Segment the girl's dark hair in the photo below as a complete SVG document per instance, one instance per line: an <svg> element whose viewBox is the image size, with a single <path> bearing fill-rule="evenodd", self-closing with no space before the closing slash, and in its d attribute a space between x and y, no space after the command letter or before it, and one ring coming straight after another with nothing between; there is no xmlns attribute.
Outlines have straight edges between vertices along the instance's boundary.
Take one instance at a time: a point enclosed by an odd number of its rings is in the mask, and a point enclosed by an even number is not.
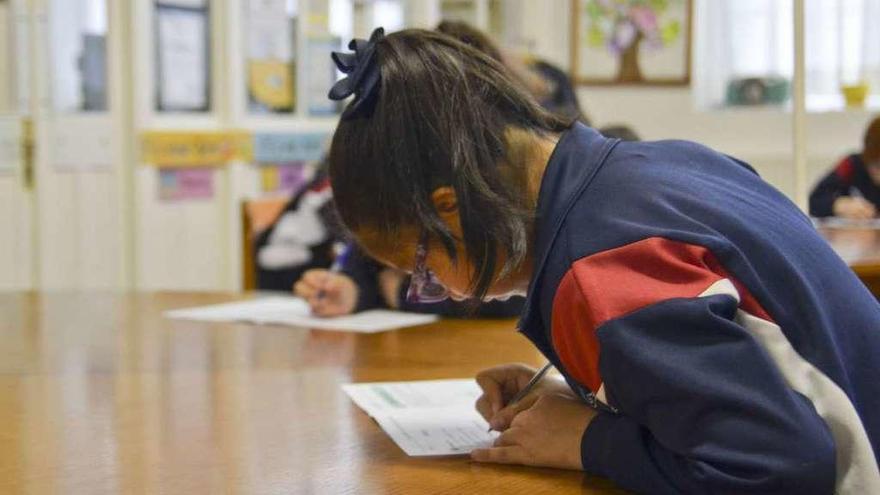
<svg viewBox="0 0 880 495"><path fill-rule="evenodd" d="M368 229L385 238L396 239L401 227L416 227L440 242L455 263L455 238L440 217L432 200L432 192L440 186L451 186L456 194L466 256L472 262L471 291L475 299L484 297L494 278L499 247L507 253L501 271L505 274L520 264L526 255L533 205L526 204L524 159L511 155L506 132L515 128L539 134L562 132L572 124L545 112L510 76L500 63L479 51L448 36L427 30L407 30L393 33L377 42L375 62L380 66L381 81L368 110L341 120L334 134L329 157L331 181L340 219L356 234Z"/></svg>
<svg viewBox="0 0 880 495"><path fill-rule="evenodd" d="M499 48L489 36L464 21L443 20L438 25L436 30L454 38L484 53L499 62L503 63L503 59Z"/></svg>
<svg viewBox="0 0 880 495"><path fill-rule="evenodd" d="M863 157L866 162L874 162L880 160L880 117L875 117L866 129L863 140L864 145L863 152Z"/></svg>

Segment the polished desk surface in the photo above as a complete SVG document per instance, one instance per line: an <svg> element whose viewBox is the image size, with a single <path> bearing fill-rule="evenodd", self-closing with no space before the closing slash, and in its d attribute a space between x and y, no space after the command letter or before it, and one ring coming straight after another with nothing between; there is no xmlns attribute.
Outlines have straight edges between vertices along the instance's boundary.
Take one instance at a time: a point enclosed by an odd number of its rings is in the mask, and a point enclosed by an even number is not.
<svg viewBox="0 0 880 495"><path fill-rule="evenodd" d="M875 296L880 300L880 229L868 227L846 226L819 226L818 229L820 233L837 253L849 266Z"/></svg>
<svg viewBox="0 0 880 495"><path fill-rule="evenodd" d="M339 390L347 382L471 377L483 367L515 360L538 366L543 360L527 341L513 330L514 321L444 321L428 326L372 335L365 335L240 324L211 324L163 319L163 310L234 300L242 296L195 294L124 294L79 292L75 293L0 293L0 493L58 494L153 493L332 494L493 493L538 495L544 493L618 493L608 481L569 471L475 464L466 458L409 458Z"/></svg>
<svg viewBox="0 0 880 495"><path fill-rule="evenodd" d="M880 274L880 229L867 227L837 227L819 226L818 229L820 233L856 273L873 274Z"/></svg>

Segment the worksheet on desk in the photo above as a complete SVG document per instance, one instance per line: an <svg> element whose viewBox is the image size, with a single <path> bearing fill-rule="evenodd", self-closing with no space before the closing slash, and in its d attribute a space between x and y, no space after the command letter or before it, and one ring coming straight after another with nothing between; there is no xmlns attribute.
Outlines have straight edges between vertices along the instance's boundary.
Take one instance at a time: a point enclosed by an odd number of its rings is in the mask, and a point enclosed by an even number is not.
<svg viewBox="0 0 880 495"><path fill-rule="evenodd" d="M312 316L309 306L302 298L274 296L244 301L168 311L163 314L169 318L213 322L241 322L270 325L283 325L328 330L336 330L363 333L372 333L431 323L439 318L435 315L418 314L386 310L371 310L344 316L325 318Z"/></svg>
<svg viewBox="0 0 880 495"><path fill-rule="evenodd" d="M405 453L411 456L442 456L467 454L474 449L491 446L498 433L488 431L488 424L475 409L474 403L482 392L473 379L400 382L380 382L342 385L343 389L355 403L374 419Z"/></svg>

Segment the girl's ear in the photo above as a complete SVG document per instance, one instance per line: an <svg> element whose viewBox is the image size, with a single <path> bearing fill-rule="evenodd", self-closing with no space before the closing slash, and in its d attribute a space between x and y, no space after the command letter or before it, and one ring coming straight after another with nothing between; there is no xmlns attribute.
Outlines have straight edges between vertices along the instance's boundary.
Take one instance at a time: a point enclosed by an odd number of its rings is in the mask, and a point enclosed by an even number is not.
<svg viewBox="0 0 880 495"><path fill-rule="evenodd" d="M437 211L442 215L452 213L457 213L457 197L453 189L447 186L443 186L434 190L432 193L432 201Z"/></svg>
<svg viewBox="0 0 880 495"><path fill-rule="evenodd" d="M459 212L457 204L457 197L453 188L446 186L435 189L432 193L432 199L434 206L440 217L454 236L460 239L464 236L461 228Z"/></svg>

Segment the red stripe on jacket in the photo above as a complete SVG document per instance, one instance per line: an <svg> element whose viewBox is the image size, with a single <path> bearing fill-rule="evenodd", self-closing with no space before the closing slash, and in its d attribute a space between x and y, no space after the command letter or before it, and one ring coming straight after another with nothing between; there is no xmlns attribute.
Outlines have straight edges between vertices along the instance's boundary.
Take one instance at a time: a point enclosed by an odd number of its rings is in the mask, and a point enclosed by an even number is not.
<svg viewBox="0 0 880 495"><path fill-rule="evenodd" d="M551 321L551 331L553 346L568 374L583 385L597 393L602 381L598 367L600 351L596 330L608 321L668 299L698 297L715 282L727 278L735 285L741 299L740 308L757 317L772 321L769 315L742 284L730 276L706 247L653 237L576 260L560 282L554 297Z"/></svg>
<svg viewBox="0 0 880 495"><path fill-rule="evenodd" d="M848 185L852 184L855 171L854 167L855 167L851 157L846 157L839 163L835 169L835 173L841 181Z"/></svg>

